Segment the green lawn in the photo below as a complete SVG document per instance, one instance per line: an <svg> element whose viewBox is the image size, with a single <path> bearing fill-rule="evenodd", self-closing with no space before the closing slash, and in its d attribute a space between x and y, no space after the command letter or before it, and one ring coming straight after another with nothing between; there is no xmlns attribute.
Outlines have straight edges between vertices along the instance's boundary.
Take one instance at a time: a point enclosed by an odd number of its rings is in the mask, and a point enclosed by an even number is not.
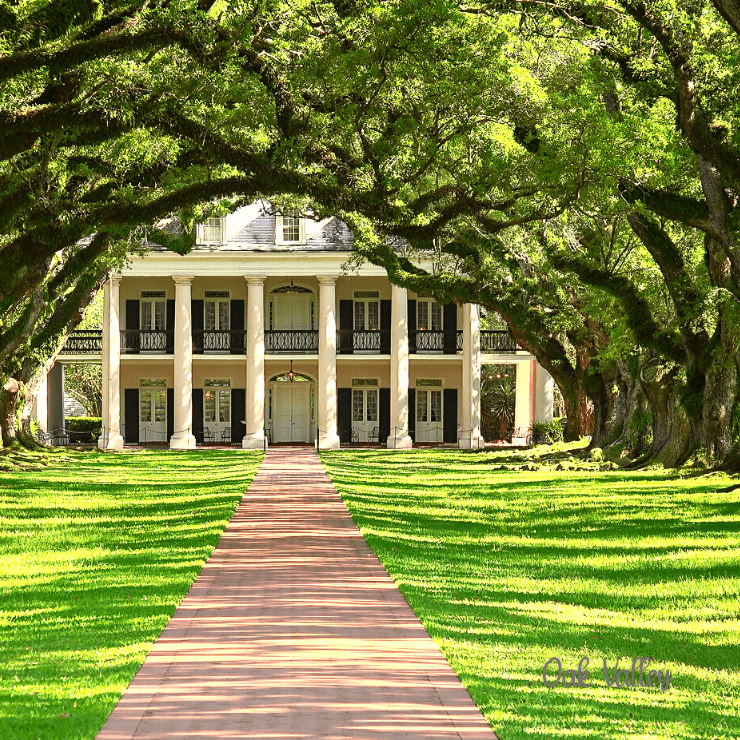
<svg viewBox="0 0 740 740"><path fill-rule="evenodd" d="M502 740L525 738L735 738L740 738L740 491L717 493L731 482L725 476L679 477L661 472L571 472L498 470L502 456L431 450L407 452L361 451L322 454L323 462L365 536ZM618 657L621 667L644 655L653 658L652 668L670 671L670 688L606 688L602 660L607 658L610 673ZM542 676L543 664L554 655L562 660L563 669L575 669L583 656L589 657L590 687L546 688Z"/></svg>
<svg viewBox="0 0 740 740"><path fill-rule="evenodd" d="M212 550L262 459L261 453L210 450L206 452L149 452L118 454L89 453L52 456L50 467L24 472L0 472L0 739L94 738Z"/></svg>

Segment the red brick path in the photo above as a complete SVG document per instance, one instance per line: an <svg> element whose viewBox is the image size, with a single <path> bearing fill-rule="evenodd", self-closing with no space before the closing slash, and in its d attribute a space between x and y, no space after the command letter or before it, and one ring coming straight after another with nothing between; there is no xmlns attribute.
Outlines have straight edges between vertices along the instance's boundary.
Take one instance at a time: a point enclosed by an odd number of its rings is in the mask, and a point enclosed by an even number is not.
<svg viewBox="0 0 740 740"><path fill-rule="evenodd" d="M434 740L438 739L497 740L495 735L360 534L312 449L271 449L217 547L98 736L98 740L219 738L395 740Z"/></svg>

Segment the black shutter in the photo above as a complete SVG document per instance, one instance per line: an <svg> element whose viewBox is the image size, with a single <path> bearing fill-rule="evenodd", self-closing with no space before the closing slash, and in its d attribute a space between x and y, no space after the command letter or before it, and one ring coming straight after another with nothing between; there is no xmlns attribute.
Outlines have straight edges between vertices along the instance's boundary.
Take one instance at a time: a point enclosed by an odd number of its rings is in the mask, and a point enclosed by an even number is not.
<svg viewBox="0 0 740 740"><path fill-rule="evenodd" d="M353 336L352 332L354 329L354 302L351 300L339 300L339 330L340 328L339 351L340 354L349 354L353 353Z"/></svg>
<svg viewBox="0 0 740 740"><path fill-rule="evenodd" d="M457 433L457 389L444 389L443 394L443 442L455 444L458 442Z"/></svg>
<svg viewBox="0 0 740 740"><path fill-rule="evenodd" d="M416 300L409 299L407 306L407 323L409 335L409 353L416 353L416 337L417 323Z"/></svg>
<svg viewBox="0 0 740 740"><path fill-rule="evenodd" d="M203 400L203 389L197 388L192 388L192 418L193 424L192 433L196 439L196 443L202 445L204 441L204 437L203 433L204 429Z"/></svg>
<svg viewBox="0 0 740 740"><path fill-rule="evenodd" d="M125 389L124 394L125 428L125 441L128 443L139 443L139 390L135 388L133 389Z"/></svg>
<svg viewBox="0 0 740 740"><path fill-rule="evenodd" d="M243 439L246 433L246 427L244 423L246 412L246 390L236 388L231 391L231 442L241 445Z"/></svg>
<svg viewBox="0 0 740 740"><path fill-rule="evenodd" d="M140 321L140 304L139 300L126 300L126 331L137 332L134 334L127 334L125 342L125 346L129 352L138 353L140 345L139 341Z"/></svg>
<svg viewBox="0 0 740 740"><path fill-rule="evenodd" d="M409 388L408 395L408 419L409 435L414 443L415 441L416 408L415 388Z"/></svg>
<svg viewBox="0 0 740 740"><path fill-rule="evenodd" d="M167 388L166 395L166 402L167 406L166 410L167 426L167 441L169 442L174 433L174 388Z"/></svg>
<svg viewBox="0 0 740 740"><path fill-rule="evenodd" d="M391 344L391 310L392 300L380 300L380 328L381 332L380 345L380 354L390 354Z"/></svg>
<svg viewBox="0 0 740 740"><path fill-rule="evenodd" d="M202 355L204 346L203 336L204 322L204 301L192 299L191 302L191 323L193 339L193 353ZM202 423L201 430L202 432Z"/></svg>
<svg viewBox="0 0 740 740"><path fill-rule="evenodd" d="M230 305L230 324L232 332L230 339L230 354L243 354L245 345L244 338L244 328L245 302L242 300L231 300ZM232 434L233 432L233 424L232 426Z"/></svg>
<svg viewBox="0 0 740 740"><path fill-rule="evenodd" d="M338 431L341 443L351 443L352 425L352 388L338 388L337 393L337 403Z"/></svg>
<svg viewBox="0 0 740 740"><path fill-rule="evenodd" d="M390 388L380 388L379 393L379 435L378 440L381 445L387 445L387 439L391 432L390 425Z"/></svg>
<svg viewBox="0 0 740 740"><path fill-rule="evenodd" d="M457 350L457 304L453 302L443 306L444 354L455 354Z"/></svg>
<svg viewBox="0 0 740 740"><path fill-rule="evenodd" d="M167 354L174 354L174 340L175 318L175 300L168 298L166 308L166 348L165 350Z"/></svg>

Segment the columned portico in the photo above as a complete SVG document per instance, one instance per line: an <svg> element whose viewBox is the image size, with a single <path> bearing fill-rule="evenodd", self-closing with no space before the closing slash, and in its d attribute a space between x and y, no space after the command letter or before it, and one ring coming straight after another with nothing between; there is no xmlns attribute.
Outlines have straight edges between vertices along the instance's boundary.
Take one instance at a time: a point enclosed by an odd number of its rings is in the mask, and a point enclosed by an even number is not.
<svg viewBox="0 0 740 740"><path fill-rule="evenodd" d="M480 431L480 379L481 375L480 356L480 331L478 306L473 304L464 304L463 311L463 361L462 384L462 426L459 438L459 447L477 449L483 446L483 440Z"/></svg>
<svg viewBox="0 0 740 740"><path fill-rule="evenodd" d="M337 414L336 336L337 332L335 308L336 297L335 293L336 277L319 276L319 330L317 402L319 439L318 439L319 449L340 449L340 439L338 435Z"/></svg>
<svg viewBox="0 0 740 740"><path fill-rule="evenodd" d="M245 414L246 430L242 443L243 449L263 449L265 443L265 353L264 330L264 285L265 277L246 277L247 287L246 384Z"/></svg>
<svg viewBox="0 0 740 740"><path fill-rule="evenodd" d="M196 439L193 434L192 377L192 332L191 309L191 287L193 276L173 276L175 287L174 357L174 431L170 440L170 448L175 449L195 449Z"/></svg>
<svg viewBox="0 0 740 740"><path fill-rule="evenodd" d="M412 447L412 441L409 435L409 410L408 405L409 383L408 303L407 289L392 285L391 321L391 354L390 391L390 434L387 441L387 447L396 449Z"/></svg>
<svg viewBox="0 0 740 740"><path fill-rule="evenodd" d="M98 441L98 447L106 449L122 450L124 441L121 434L120 391L120 288L121 276L113 274L105 284L104 289L103 352L102 362L103 368L103 406L102 433Z"/></svg>

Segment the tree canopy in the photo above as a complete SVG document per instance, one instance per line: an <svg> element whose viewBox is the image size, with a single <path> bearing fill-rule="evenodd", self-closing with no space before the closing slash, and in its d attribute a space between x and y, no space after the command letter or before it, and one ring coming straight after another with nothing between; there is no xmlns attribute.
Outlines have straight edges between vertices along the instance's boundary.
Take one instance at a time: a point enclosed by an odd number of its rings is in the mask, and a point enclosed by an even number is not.
<svg viewBox="0 0 740 740"><path fill-rule="evenodd" d="M48 354L106 271L147 238L184 252L192 245L194 222L260 197L341 217L353 227L357 256L385 267L393 282L449 300L475 301L500 313L515 337L550 371L564 394L571 438L585 432L593 411L594 444L622 444L640 460L659 459L672 465L702 447L715 462L737 466L740 437L738 402L738 187L740 183L740 136L737 129L740 13L733 0L538 3L533 0L417 3L352 0L236 3L234 2L1 3L0 44L0 255L7 268L0 276L0 374L29 377L40 368L36 351ZM652 442L627 440L635 418L651 418ZM176 213L186 227L180 237L155 227L158 220ZM417 256L432 257L433 271L420 270Z"/></svg>

